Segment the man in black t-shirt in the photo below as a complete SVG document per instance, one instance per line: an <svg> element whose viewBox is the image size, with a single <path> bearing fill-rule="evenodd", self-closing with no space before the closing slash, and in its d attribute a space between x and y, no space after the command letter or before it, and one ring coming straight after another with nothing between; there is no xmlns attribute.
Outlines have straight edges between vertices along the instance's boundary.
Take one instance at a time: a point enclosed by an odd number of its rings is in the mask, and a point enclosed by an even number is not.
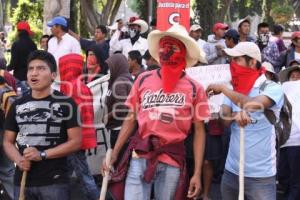
<svg viewBox="0 0 300 200"><path fill-rule="evenodd" d="M17 164L14 180L15 188L15 199L19 198L20 183L22 176L22 171L28 171L25 194L26 199L38 199L43 200L58 199L69 200L68 175L67 161L66 156L79 150L81 145L81 130L78 124L77 117L77 107L74 101L70 98L65 96L59 92L51 90L51 85L56 75L56 63L54 57L47 52L38 50L34 52L29 56L27 77L28 83L31 89L30 93L15 101L12 105L9 111L5 122L4 145L4 149L9 158Z"/></svg>

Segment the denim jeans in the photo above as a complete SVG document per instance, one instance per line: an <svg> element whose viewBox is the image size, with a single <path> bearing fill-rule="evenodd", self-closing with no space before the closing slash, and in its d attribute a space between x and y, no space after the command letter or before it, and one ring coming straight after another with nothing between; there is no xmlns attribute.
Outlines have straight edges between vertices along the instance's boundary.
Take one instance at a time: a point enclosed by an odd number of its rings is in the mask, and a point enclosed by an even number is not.
<svg viewBox="0 0 300 200"><path fill-rule="evenodd" d="M13 199L14 190L13 187L13 181L14 177L15 169L14 163L7 157L5 153L2 145L3 141L3 133L4 132L0 131L0 180L3 185L9 196Z"/></svg>
<svg viewBox="0 0 300 200"><path fill-rule="evenodd" d="M299 172L300 166L300 146L292 146L290 147L284 147L280 149L280 155L279 168L278 177L280 184L284 186L285 193L284 196L284 200L296 200L300 199L300 170Z"/></svg>
<svg viewBox="0 0 300 200"><path fill-rule="evenodd" d="M276 178L274 175L273 177L261 178L255 178L245 177L244 182L245 186L244 187L244 193L247 199L248 200L275 200L276 198ZM221 187L222 199L225 200L238 200L239 190L239 176L232 173L226 170L225 169L222 179Z"/></svg>
<svg viewBox="0 0 300 200"><path fill-rule="evenodd" d="M79 183L85 196L88 200L98 200L100 195L99 190L91 173L89 169L88 164L86 160L85 151L81 151L77 152L69 156L68 157L68 161L71 166L69 167L74 169L71 172L74 170L77 177L79 181Z"/></svg>
<svg viewBox="0 0 300 200"><path fill-rule="evenodd" d="M25 199L28 200L69 200L70 198L70 191L69 184L54 184L52 185L36 187L26 187L25 190ZM19 186L15 186L14 188L14 192L15 196L14 195L14 200L18 200L19 198L20 188Z"/></svg>
<svg viewBox="0 0 300 200"><path fill-rule="evenodd" d="M154 182L154 192L156 200L173 200L177 186L179 180L180 172L179 168L171 166L167 164L162 163L158 163L154 177L151 183L146 183L143 179L143 174L147 167L147 163L146 159L142 158L132 158L129 169L127 175L125 187L125 200L150 200L151 188Z"/></svg>

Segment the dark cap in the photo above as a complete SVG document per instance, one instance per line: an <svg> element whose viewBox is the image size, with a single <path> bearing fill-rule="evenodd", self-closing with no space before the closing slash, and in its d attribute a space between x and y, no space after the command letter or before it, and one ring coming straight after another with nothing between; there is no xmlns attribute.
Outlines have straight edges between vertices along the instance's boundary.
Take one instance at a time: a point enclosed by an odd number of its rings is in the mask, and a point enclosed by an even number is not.
<svg viewBox="0 0 300 200"><path fill-rule="evenodd" d="M239 39L239 33L234 29L230 29L225 33L224 38L229 37L233 39Z"/></svg>

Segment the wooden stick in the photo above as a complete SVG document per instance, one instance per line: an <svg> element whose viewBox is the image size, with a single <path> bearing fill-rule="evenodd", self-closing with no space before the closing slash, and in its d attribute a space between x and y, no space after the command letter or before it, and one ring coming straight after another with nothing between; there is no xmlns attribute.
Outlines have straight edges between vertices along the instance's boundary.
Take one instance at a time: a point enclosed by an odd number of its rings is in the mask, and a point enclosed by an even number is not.
<svg viewBox="0 0 300 200"><path fill-rule="evenodd" d="M25 200L25 188L27 176L27 171L23 171L21 182L20 191L19 200Z"/></svg>
<svg viewBox="0 0 300 200"><path fill-rule="evenodd" d="M244 128L242 127L240 127L240 152L239 169L239 198L237 199L242 200L244 200L244 155L245 157L244 150Z"/></svg>
<svg viewBox="0 0 300 200"><path fill-rule="evenodd" d="M100 195L100 199L98 200L105 200L107 189L109 179L110 167L112 167L108 165L110 165L111 157L112 150L110 149L108 149L106 153L106 157L105 159L106 165L109 169L108 171L104 171L104 175L102 183L101 191Z"/></svg>

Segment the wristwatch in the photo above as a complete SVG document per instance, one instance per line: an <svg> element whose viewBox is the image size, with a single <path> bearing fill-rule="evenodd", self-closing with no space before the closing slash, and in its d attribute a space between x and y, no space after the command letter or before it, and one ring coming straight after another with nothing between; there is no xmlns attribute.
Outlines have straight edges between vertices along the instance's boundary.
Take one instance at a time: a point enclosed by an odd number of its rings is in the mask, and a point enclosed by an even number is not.
<svg viewBox="0 0 300 200"><path fill-rule="evenodd" d="M40 154L40 155L42 159L42 160L46 160L47 156L46 152L45 151L41 151Z"/></svg>

